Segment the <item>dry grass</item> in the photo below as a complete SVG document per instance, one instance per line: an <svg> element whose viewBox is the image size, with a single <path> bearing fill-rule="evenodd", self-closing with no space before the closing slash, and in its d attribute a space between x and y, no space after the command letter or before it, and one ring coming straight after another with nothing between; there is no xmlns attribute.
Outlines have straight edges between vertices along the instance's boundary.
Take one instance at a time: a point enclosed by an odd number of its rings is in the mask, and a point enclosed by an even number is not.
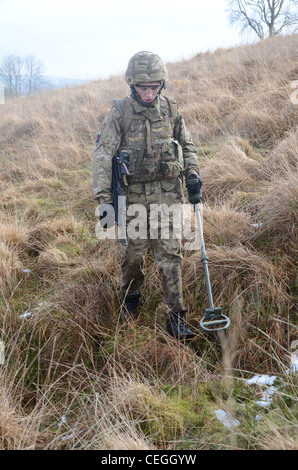
<svg viewBox="0 0 298 470"><path fill-rule="evenodd" d="M260 163L247 156L240 146L235 143L228 143L223 145L218 153L214 157L203 164L201 171L204 188L204 194L207 201L221 201L231 197L231 193L235 191L244 191L249 192L257 189L256 185L259 185L258 176L260 172Z"/></svg>
<svg viewBox="0 0 298 470"><path fill-rule="evenodd" d="M297 79L297 35L270 39L254 45L200 54L188 61L168 65L171 79L166 92L179 98L180 108L197 146L204 193L204 229L214 300L232 319L226 342L204 335L198 323L208 303L199 251L185 252L183 273L186 304L189 309L188 319L197 336L190 344L182 344L167 336L164 329L164 308L159 273L150 255L145 262L146 278L140 318L127 329L119 320L120 296L119 246L112 240L99 241L95 235L96 222L91 184L93 146L97 131L113 99L129 93L122 76L81 86L9 101L0 110L1 197L0 202L0 338L5 344L5 366L1 365L0 449L198 449L297 449L296 373L289 372L291 345L296 338L296 312L295 303L297 229L297 107L290 100L292 81ZM255 403L260 392L247 387L245 379L255 372L278 376L278 393L268 410L262 410ZM215 411L218 407L230 412L241 422L238 428L228 430L216 419ZM260 413L262 420L256 424L255 415Z"/></svg>
<svg viewBox="0 0 298 470"><path fill-rule="evenodd" d="M249 140L251 144L267 148L274 146L287 131L297 124L297 111L289 99L291 95L291 81L297 79L297 34L286 38L277 38L254 45L225 50L219 49L214 53L199 54L189 61L169 65L169 69L172 79L169 85L169 91L178 96L187 117L187 122L194 137L202 145L213 143L216 137L231 135L238 135Z"/></svg>
<svg viewBox="0 0 298 470"><path fill-rule="evenodd" d="M223 203L219 205L215 205L211 207L206 205L204 207L204 239L207 246L217 245L230 246L244 245L250 242L252 233L252 218L249 213L230 207L228 203Z"/></svg>
<svg viewBox="0 0 298 470"><path fill-rule="evenodd" d="M278 244L283 240L285 247L290 248L294 251L297 245L298 209L298 176L296 172L288 172L288 174L276 177L275 179L271 180L267 194L259 201L259 216L262 223L259 233L263 234L265 233L269 235L271 239L274 237L279 238Z"/></svg>
<svg viewBox="0 0 298 470"><path fill-rule="evenodd" d="M277 174L278 175L283 176L284 173L287 174L291 172L296 173L297 171L298 139L297 129L294 129L294 131L289 133L273 150L264 163L264 175L275 178Z"/></svg>
<svg viewBox="0 0 298 470"><path fill-rule="evenodd" d="M41 419L41 417L34 413L30 416L27 415L22 411L18 401L12 398L13 390L4 383L3 382L3 377L2 375L0 395L1 400L0 417L0 450L28 450L43 449L45 442L42 433L38 431L38 423Z"/></svg>

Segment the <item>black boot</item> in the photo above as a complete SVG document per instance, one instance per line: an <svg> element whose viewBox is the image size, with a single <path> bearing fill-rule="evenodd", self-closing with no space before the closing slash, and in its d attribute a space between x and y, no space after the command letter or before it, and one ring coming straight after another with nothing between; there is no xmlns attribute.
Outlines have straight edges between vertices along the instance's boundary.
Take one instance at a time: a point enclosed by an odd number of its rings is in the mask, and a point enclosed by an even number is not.
<svg viewBox="0 0 298 470"><path fill-rule="evenodd" d="M132 321L137 318L138 314L137 313L137 308L139 301L140 295L134 295L136 296L126 297L124 300L123 305L122 303L121 313L123 320L126 322Z"/></svg>
<svg viewBox="0 0 298 470"><path fill-rule="evenodd" d="M184 313L185 312L174 313L176 312L171 312L168 317L166 321L166 328L168 333L175 338L183 340L184 339L189 339L194 337L195 335L186 325L183 319Z"/></svg>

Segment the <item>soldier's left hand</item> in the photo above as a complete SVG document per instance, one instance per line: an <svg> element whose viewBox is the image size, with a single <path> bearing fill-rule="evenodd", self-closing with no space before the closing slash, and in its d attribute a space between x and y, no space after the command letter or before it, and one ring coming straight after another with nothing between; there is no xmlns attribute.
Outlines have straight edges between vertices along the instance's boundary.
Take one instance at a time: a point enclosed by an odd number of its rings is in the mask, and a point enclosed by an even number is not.
<svg viewBox="0 0 298 470"><path fill-rule="evenodd" d="M192 174L187 178L186 182L186 186L188 191L189 202L192 204L197 204L201 202L202 200L202 182L198 175L196 174Z"/></svg>

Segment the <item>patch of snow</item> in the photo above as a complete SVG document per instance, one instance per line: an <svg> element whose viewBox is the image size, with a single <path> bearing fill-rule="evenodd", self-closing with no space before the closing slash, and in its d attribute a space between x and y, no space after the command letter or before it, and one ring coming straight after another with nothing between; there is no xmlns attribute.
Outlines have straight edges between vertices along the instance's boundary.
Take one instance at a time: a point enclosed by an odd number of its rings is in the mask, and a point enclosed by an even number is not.
<svg viewBox="0 0 298 470"><path fill-rule="evenodd" d="M298 354L294 354L294 352L291 357L290 369L295 372L298 372Z"/></svg>
<svg viewBox="0 0 298 470"><path fill-rule="evenodd" d="M266 407L271 405L273 398L277 390L276 387L272 386L271 385L264 393L261 400L260 400L256 402L259 406Z"/></svg>
<svg viewBox="0 0 298 470"><path fill-rule="evenodd" d="M24 318L29 317L32 315L32 312L25 312L24 314L20 315L20 318Z"/></svg>
<svg viewBox="0 0 298 470"><path fill-rule="evenodd" d="M231 428L236 427L240 425L240 422L236 419L229 413L221 409L219 409L215 411L215 413L219 421L226 427Z"/></svg>
<svg viewBox="0 0 298 470"><path fill-rule="evenodd" d="M274 382L277 378L277 376L261 375L255 375L255 376L250 379L249 378L246 382L250 385L252 384L267 385L273 385Z"/></svg>

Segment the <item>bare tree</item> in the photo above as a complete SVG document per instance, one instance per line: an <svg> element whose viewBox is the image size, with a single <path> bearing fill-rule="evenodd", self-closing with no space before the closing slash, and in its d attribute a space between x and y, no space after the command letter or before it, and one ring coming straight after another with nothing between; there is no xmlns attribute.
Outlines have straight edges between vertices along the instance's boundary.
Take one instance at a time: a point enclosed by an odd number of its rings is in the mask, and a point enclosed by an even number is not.
<svg viewBox="0 0 298 470"><path fill-rule="evenodd" d="M242 32L249 31L253 31L260 40L277 35L284 31L289 32L294 32L298 30L298 0L229 0L227 10L230 22L233 25L239 25Z"/></svg>
<svg viewBox="0 0 298 470"><path fill-rule="evenodd" d="M14 55L10 54L3 58L1 62L0 69L0 77L6 88L8 95L13 96L17 96L21 94L22 88L22 77L23 59L19 56Z"/></svg>
<svg viewBox="0 0 298 470"><path fill-rule="evenodd" d="M24 62L24 76L25 74L24 86L26 87L26 91L29 95L36 91L41 86L43 81L44 65L42 61L38 59L33 55L26 55Z"/></svg>
<svg viewBox="0 0 298 470"><path fill-rule="evenodd" d="M33 55L27 55L24 59L16 55L10 54L3 58L0 65L0 80L5 84L6 91L9 96L18 96L22 94L31 94L39 89L42 84L42 75L44 71L44 66L42 62Z"/></svg>

